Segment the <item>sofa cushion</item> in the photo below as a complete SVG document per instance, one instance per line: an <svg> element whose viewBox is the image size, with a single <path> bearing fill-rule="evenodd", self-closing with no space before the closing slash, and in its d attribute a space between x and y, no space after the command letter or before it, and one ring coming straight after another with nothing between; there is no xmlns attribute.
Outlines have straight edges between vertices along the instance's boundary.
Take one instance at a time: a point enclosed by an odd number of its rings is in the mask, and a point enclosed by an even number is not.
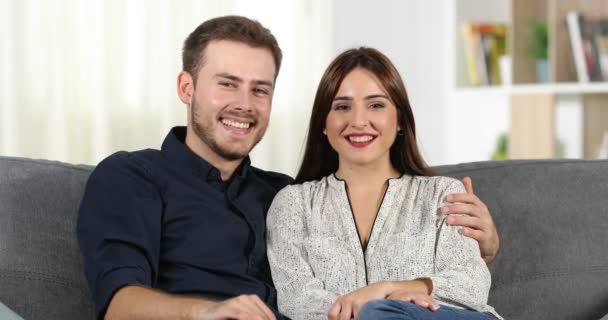
<svg viewBox="0 0 608 320"><path fill-rule="evenodd" d="M94 319L93 306L83 272L75 231L77 210L91 167L70 165L47 161L0 157L0 299L26 319Z"/></svg>
<svg viewBox="0 0 608 320"><path fill-rule="evenodd" d="M456 177L471 176L475 192L488 206L499 229L501 240L501 250L494 262L490 265L493 281L489 302L505 319L598 319L608 312L608 209L608 161L552 160L484 162L439 167L435 168L440 174Z"/></svg>

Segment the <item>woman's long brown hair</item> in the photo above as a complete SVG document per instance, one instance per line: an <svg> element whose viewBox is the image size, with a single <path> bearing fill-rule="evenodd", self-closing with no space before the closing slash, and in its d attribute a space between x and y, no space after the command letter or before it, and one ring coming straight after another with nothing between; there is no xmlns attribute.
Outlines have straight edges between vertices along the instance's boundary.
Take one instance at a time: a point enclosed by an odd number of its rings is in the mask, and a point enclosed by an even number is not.
<svg viewBox="0 0 608 320"><path fill-rule="evenodd" d="M365 47L361 47L345 51L333 60L324 73L319 83L313 105L303 159L294 183L318 180L337 171L339 162L337 152L331 147L327 138L323 133L333 100L343 80L353 69L360 67L369 71L377 77L397 109L398 124L402 131L396 137L395 141L390 149L390 158L392 166L402 174L429 176L433 174L421 156L416 142L415 125L412 111L404 84L398 71L386 56L376 49Z"/></svg>

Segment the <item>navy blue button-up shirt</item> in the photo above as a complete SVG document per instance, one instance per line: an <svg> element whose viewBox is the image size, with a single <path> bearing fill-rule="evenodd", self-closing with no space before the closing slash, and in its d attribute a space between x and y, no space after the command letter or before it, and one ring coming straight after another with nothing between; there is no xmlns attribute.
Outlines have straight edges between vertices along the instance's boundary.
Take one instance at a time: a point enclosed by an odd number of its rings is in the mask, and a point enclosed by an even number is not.
<svg viewBox="0 0 608 320"><path fill-rule="evenodd" d="M276 292L273 286L266 254L265 235L265 220L267 211L275 194L291 181L289 177L278 173L268 172L250 166L249 159L245 159L229 181L222 181L218 170L192 152L184 143L186 131L184 127L175 127L167 136L160 151L151 149L134 152L118 152L103 160L92 173L89 179L79 212L77 232L81 250L84 257L85 272L96 304L98 317L102 318L113 295L119 288L128 285L145 285L171 293L203 296L212 299L224 299L243 294L256 294L276 312Z"/></svg>

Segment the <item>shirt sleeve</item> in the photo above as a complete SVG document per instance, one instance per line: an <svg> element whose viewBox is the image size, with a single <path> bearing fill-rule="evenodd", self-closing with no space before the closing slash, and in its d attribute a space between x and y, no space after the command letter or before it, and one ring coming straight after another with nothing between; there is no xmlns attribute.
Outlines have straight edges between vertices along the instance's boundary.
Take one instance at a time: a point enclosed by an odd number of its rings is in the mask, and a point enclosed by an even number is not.
<svg viewBox="0 0 608 320"><path fill-rule="evenodd" d="M305 210L303 196L297 186L288 186L277 194L269 210L267 218L267 235L268 255L272 276L278 295L278 305L280 312L295 320L327 319L329 309L337 299L338 295L325 290L323 282L315 277L308 260L303 244L306 235L305 218Z"/></svg>
<svg viewBox="0 0 608 320"><path fill-rule="evenodd" d="M102 319L114 293L123 286L130 285L153 286L158 270L160 245L162 202L158 190L151 181L150 173L134 155L124 152L112 155L98 165L89 178L79 211L77 225L77 235L84 262L85 272L96 307L97 318Z"/></svg>
<svg viewBox="0 0 608 320"><path fill-rule="evenodd" d="M448 225L443 216L437 219L437 238L435 254L435 271L431 279L433 283L432 297L440 301L446 302L454 305L476 310L481 310L487 303L491 282L491 277L488 269L480 254L479 246L476 240L462 235L458 232L459 227ZM459 180L449 179L449 184L439 196L438 206L442 206L445 196L452 193L466 193L464 186Z"/></svg>

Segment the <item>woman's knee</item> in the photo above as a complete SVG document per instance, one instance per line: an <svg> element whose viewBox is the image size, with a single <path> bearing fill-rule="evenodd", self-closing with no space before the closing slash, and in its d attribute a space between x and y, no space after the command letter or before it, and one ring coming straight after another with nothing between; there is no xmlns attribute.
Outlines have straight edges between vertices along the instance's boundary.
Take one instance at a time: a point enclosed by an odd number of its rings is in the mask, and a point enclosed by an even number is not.
<svg viewBox="0 0 608 320"><path fill-rule="evenodd" d="M366 320L379 319L378 315L384 311L385 307L385 300L373 300L368 302L363 305L359 312L358 319L361 320Z"/></svg>
<svg viewBox="0 0 608 320"><path fill-rule="evenodd" d="M408 316L408 312L406 307L401 304L407 304L401 301L385 299L379 300L373 300L368 302L364 304L359 312L358 319L363 320L391 319L398 316L399 319L410 319Z"/></svg>

